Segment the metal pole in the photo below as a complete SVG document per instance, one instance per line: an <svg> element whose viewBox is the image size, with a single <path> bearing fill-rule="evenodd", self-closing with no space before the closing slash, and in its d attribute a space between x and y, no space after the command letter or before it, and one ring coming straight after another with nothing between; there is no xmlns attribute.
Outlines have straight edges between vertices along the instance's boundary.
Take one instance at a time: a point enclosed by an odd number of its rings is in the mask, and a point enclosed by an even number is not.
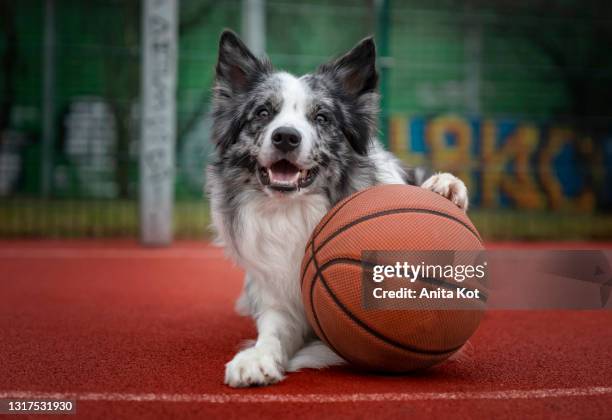
<svg viewBox="0 0 612 420"><path fill-rule="evenodd" d="M46 0L45 3L43 57L43 66L42 70L43 78L42 127L41 170L41 176L40 180L41 186L40 192L43 197L48 197L51 193L52 189L53 167L54 155L53 157L55 130L54 124L55 112L55 16L55 0Z"/></svg>
<svg viewBox="0 0 612 420"><path fill-rule="evenodd" d="M266 46L266 31L265 8L265 0L242 0L242 22L241 33L246 44L256 56L260 56L264 55Z"/></svg>
<svg viewBox="0 0 612 420"><path fill-rule="evenodd" d="M142 31L142 63L141 80L142 84L141 101L142 106L140 152L140 235L142 243L146 245L168 245L173 239L173 214L174 192L176 125L176 78L177 56L177 2L173 0L143 0Z"/></svg>
<svg viewBox="0 0 612 420"><path fill-rule="evenodd" d="M376 0L377 19L376 32L377 32L378 50L380 74L380 91L381 99L380 104L381 108L380 121L380 139L384 146L389 148L389 117L390 95L389 82L392 59L389 55L390 53L390 0Z"/></svg>

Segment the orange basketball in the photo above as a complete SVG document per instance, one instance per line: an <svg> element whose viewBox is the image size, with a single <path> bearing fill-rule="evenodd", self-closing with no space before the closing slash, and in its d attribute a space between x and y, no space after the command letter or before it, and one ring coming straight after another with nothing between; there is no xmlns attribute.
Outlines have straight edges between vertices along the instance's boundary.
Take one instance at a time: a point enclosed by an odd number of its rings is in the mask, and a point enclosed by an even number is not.
<svg viewBox="0 0 612 420"><path fill-rule="evenodd" d="M305 310L310 324L318 336L342 357L356 366L370 370L392 372L404 372L429 367L446 359L461 348L475 331L482 317L484 305L479 301L467 309L447 309L419 304L412 308L371 309L364 306L362 277L363 271L362 251L416 251L480 251L484 249L479 233L463 211L446 198L422 188L404 185L384 185L361 191L338 203L321 221L311 235L301 269L302 294Z"/></svg>

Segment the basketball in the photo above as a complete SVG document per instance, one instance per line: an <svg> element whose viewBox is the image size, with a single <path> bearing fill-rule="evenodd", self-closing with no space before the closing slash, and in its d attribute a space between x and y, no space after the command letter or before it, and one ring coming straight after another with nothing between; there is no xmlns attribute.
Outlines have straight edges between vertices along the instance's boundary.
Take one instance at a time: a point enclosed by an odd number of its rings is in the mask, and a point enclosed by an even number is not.
<svg viewBox="0 0 612 420"><path fill-rule="evenodd" d="M320 222L311 235L301 267L302 296L308 320L318 337L343 358L353 365L363 369L382 372L406 372L430 367L447 359L461 348L478 327L484 308L481 301L462 309L446 309L422 303L394 308L368 308L364 305L363 266L369 262L362 260L363 251L480 251L484 249L480 235L465 213L444 197L419 187L403 185L383 185L360 191L338 203ZM415 284L425 284L420 279Z"/></svg>

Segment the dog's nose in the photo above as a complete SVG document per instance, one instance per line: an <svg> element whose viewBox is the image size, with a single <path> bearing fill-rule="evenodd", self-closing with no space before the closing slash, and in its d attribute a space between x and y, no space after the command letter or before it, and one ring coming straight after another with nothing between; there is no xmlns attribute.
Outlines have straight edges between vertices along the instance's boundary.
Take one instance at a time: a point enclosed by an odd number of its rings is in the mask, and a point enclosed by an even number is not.
<svg viewBox="0 0 612 420"><path fill-rule="evenodd" d="M272 142L276 148L283 152L287 153L296 149L299 145L301 141L301 136L299 132L295 129L291 127L279 127L274 130L272 134Z"/></svg>

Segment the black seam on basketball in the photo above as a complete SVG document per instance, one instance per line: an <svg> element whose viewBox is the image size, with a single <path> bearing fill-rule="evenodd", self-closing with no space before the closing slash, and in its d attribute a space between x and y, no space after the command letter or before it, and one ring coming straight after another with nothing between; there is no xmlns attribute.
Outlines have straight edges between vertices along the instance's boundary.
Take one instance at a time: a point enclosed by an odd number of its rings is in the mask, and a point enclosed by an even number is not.
<svg viewBox="0 0 612 420"><path fill-rule="evenodd" d="M356 198L364 192L370 188L363 190L356 193L349 197L340 205L334 211L320 228L317 232L318 225L315 229L308 242L305 247L305 251L309 248L312 243L313 247L314 252L314 241L318 235L324 228L343 207ZM312 261L312 258L310 258L304 267L301 278L300 284L303 285L303 279L308 267Z"/></svg>
<svg viewBox="0 0 612 420"><path fill-rule="evenodd" d="M376 264L369 262L347 257L342 257L340 258L336 258L328 261L319 267L319 271L323 272L327 268L336 264L346 264L364 266L362 265L371 266ZM438 278L428 277L420 277L416 280L426 283L446 288L457 290L460 286L454 283L450 283ZM483 299L479 298L477 299L486 304L488 298L487 294L478 289L479 293ZM474 291L476 290L462 285L467 291Z"/></svg>
<svg viewBox="0 0 612 420"><path fill-rule="evenodd" d="M331 220L343 207L356 198L364 192L370 188L363 190L356 193L349 197L338 207L335 210L317 232L314 231L305 248L306 250L318 235ZM316 231L316 227L315 230Z"/></svg>
<svg viewBox="0 0 612 420"><path fill-rule="evenodd" d="M314 318L322 337L320 337L331 349L339 355L346 360L349 358L344 357L332 344L326 335L319 320L314 304L314 287L316 283L317 277L319 275L318 264L315 257L313 258L313 262L315 266L316 272L310 287L310 306ZM312 241L312 249L314 252L314 241Z"/></svg>
<svg viewBox="0 0 612 420"><path fill-rule="evenodd" d="M461 345L451 349L443 351L424 350L402 344L388 338L366 324L358 318L344 306L344 304L337 298L328 285L322 273L319 269L318 264L314 263L317 270L311 288L311 292L314 288L314 284L319 278L332 299L341 310L354 322L375 337L388 344L401 349L410 351L417 354L438 355L444 355L458 351L465 343ZM324 336L323 330L317 318L317 324ZM312 291L311 294L311 307L315 313L312 298ZM325 337L325 341L329 343L329 340Z"/></svg>
<svg viewBox="0 0 612 420"><path fill-rule="evenodd" d="M316 284L316 279L312 282L310 291L311 309L319 330L321 333L322 337L320 337L332 350L345 360L350 360L345 356L335 347L333 345L329 339L326 335L324 330L319 320L314 303L314 287Z"/></svg>
<svg viewBox="0 0 612 420"><path fill-rule="evenodd" d="M482 240L479 234L468 225L459 219L447 214L433 210L421 209L409 209L401 208L399 209L394 209L382 211L362 217L347 224L339 228L327 237L315 250L313 245L313 251L303 270L301 283L303 283L303 278L307 269L315 254L317 252L326 244L341 233L361 223L376 217L390 215L390 214L413 213L419 213L430 214L446 218L457 222L463 226L475 236L482 245ZM333 217L333 216L328 219L327 224ZM312 242L314 246L314 239Z"/></svg>

